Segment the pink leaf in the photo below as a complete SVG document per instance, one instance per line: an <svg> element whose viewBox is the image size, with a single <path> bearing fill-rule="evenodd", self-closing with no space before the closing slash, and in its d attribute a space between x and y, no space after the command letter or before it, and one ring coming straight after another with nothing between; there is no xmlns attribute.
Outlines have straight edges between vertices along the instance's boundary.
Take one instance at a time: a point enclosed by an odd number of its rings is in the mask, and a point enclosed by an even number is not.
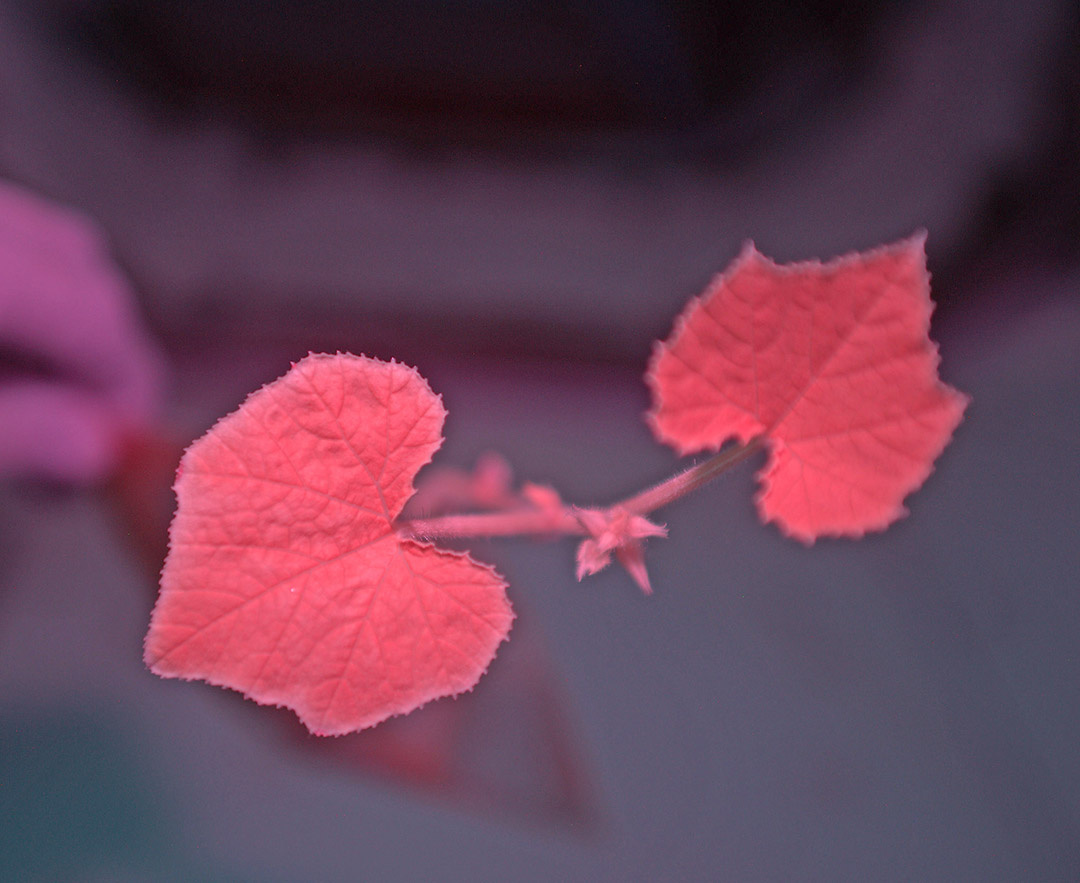
<svg viewBox="0 0 1080 883"><path fill-rule="evenodd" d="M513 616L501 577L464 554L397 537L393 521L414 491L413 478L440 445L445 410L424 379L411 367L360 356L309 355L282 378L257 391L186 451L175 484L179 507L170 530L170 548L145 647L146 662L158 675L203 680L240 691L258 703L288 706L314 734L335 735L361 729L440 697L472 689L508 633Z"/></svg>
<svg viewBox="0 0 1080 883"><path fill-rule="evenodd" d="M668 341L657 346L647 378L655 395L650 420L657 436L683 453L719 448L732 437L743 443L764 435L771 453L757 501L761 517L807 543L824 534L856 536L883 528L905 513L901 500L923 483L960 420L968 398L939 381L937 348L928 337L932 307L922 234L897 244L826 263L810 262L780 267L748 245L730 268L686 308Z"/></svg>

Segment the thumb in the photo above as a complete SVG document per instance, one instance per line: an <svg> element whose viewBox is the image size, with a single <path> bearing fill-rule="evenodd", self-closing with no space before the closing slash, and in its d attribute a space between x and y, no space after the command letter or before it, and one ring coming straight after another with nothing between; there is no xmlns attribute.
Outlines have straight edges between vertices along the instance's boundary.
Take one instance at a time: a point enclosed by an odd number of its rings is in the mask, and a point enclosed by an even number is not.
<svg viewBox="0 0 1080 883"><path fill-rule="evenodd" d="M68 483L91 484L104 479L116 464L122 427L120 420L100 398L83 389L43 380L21 380L0 385L0 425L5 429L0 434L0 478L20 477L46 479Z"/></svg>

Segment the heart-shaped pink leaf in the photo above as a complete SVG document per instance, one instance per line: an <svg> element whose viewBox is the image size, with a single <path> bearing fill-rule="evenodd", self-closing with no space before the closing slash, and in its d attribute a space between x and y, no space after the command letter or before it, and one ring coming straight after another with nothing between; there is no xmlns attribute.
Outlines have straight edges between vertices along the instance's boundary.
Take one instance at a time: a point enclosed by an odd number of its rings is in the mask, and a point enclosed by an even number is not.
<svg viewBox="0 0 1080 883"><path fill-rule="evenodd" d="M146 663L160 676L203 680L240 691L258 703L288 706L315 734L334 735L361 729L435 699L472 688L509 632L513 616L501 577L464 554L398 537L393 522L414 490L413 478L441 444L445 409L415 369L362 356L309 355L283 377L259 390L190 447L182 459L175 487L179 505L170 530L170 547L145 647Z"/></svg>
<svg viewBox="0 0 1080 883"><path fill-rule="evenodd" d="M937 348L928 337L932 308L922 235L894 245L832 261L778 266L750 246L677 320L673 334L655 351L647 378L655 397L650 419L657 437L684 453L719 448L732 437L744 443L759 435L767 438L770 454L757 501L762 518L805 542L826 534L855 536L883 528L905 513L901 500L922 484L961 419L968 398L939 381Z"/></svg>

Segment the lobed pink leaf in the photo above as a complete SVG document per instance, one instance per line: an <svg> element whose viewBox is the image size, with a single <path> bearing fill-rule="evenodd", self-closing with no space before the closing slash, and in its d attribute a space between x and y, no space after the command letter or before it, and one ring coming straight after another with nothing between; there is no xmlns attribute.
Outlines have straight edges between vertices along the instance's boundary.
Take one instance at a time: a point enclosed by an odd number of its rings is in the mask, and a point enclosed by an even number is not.
<svg viewBox="0 0 1080 883"><path fill-rule="evenodd" d="M922 234L900 243L822 264L816 261L780 267L748 245L733 265L686 308L669 339L656 348L647 377L655 400L649 417L656 436L684 454L719 447L732 438L744 443L764 435L770 452L757 501L763 521L775 520L784 531L808 543L825 534L856 536L883 528L905 513L901 500L921 485L961 419L968 398L939 380L937 347L929 340L931 301Z"/></svg>
<svg viewBox="0 0 1080 883"><path fill-rule="evenodd" d="M413 478L441 444L445 410L424 379L412 368L359 355L309 355L283 377L251 395L237 411L221 420L184 454L175 486L179 506L170 529L170 547L145 647L145 661L160 676L203 680L240 691L259 703L287 706L316 734L333 735L365 728L434 699L472 689L507 635L513 618L502 578L464 554L397 537L393 522L414 491Z"/></svg>

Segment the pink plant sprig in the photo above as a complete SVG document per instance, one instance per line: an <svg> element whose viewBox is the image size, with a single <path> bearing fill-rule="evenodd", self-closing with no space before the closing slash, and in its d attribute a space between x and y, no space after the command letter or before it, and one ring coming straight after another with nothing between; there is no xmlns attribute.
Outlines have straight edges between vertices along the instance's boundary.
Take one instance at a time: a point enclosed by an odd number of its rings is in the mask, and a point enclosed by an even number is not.
<svg viewBox="0 0 1080 883"><path fill-rule="evenodd" d="M528 484L515 494L506 471L489 462L486 473L444 475L426 492L429 502L493 511L452 512L428 518L402 518L416 475L441 444L444 407L415 368L349 354L308 356L217 424L185 452L175 484L178 506L145 649L146 662L161 676L203 680L242 691L257 702L291 707L314 734L348 733L472 687L489 665L514 620L503 579L488 566L434 544L448 538L525 535L581 537L576 560L578 579L618 560L646 593L651 591L644 555L646 541L667 533L647 516L699 488L761 448L769 452L757 500L761 517L808 544L822 535L858 537L904 515L903 499L922 484L962 416L968 399L939 380L937 350L928 337L931 305L922 236L831 262L777 266L750 247L682 314L669 340L657 346L647 376L655 400L649 419L656 436L684 454L711 449L715 455L657 485L603 508L566 505L555 490Z"/></svg>

